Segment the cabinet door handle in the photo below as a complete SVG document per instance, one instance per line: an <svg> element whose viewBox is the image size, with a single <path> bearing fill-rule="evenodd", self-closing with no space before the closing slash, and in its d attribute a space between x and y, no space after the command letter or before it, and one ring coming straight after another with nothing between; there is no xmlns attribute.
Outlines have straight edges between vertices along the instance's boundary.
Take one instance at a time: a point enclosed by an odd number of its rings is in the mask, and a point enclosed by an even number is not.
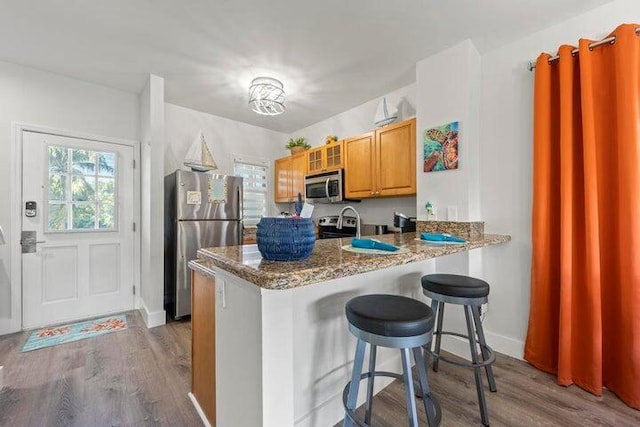
<svg viewBox="0 0 640 427"><path fill-rule="evenodd" d="M378 195L380 194L380 191L376 191L375 194Z"/></svg>
<svg viewBox="0 0 640 427"><path fill-rule="evenodd" d="M376 193L373 191L372 190L370 194L373 195Z"/></svg>

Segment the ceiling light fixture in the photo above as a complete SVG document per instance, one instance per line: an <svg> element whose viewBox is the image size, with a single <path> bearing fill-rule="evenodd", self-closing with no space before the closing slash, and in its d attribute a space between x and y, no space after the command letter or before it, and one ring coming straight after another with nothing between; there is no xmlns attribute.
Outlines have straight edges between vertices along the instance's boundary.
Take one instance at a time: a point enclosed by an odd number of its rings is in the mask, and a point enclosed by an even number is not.
<svg viewBox="0 0 640 427"><path fill-rule="evenodd" d="M277 115L282 114L285 110L285 94L282 83L276 79L268 77L259 77L252 80L249 92L249 104L252 110L257 113L263 115Z"/></svg>

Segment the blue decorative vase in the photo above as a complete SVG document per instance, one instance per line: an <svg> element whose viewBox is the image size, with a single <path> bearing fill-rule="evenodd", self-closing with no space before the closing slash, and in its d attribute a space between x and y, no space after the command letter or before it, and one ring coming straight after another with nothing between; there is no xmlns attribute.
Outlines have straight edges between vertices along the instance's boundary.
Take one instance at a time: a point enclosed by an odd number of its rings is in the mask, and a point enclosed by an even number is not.
<svg viewBox="0 0 640 427"><path fill-rule="evenodd" d="M263 258L268 260L285 261L292 261L305 259L310 256L315 244L315 231L313 223L310 218L281 218L263 217L257 225L256 241L259 250Z"/></svg>

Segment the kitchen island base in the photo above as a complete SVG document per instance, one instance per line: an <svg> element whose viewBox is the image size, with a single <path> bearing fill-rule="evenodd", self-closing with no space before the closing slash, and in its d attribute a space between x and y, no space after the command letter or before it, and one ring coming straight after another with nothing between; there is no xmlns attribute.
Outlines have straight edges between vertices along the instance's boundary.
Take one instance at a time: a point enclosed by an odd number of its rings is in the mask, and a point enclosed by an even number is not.
<svg viewBox="0 0 640 427"><path fill-rule="evenodd" d="M216 366L217 425L280 427L284 426L311 427L334 425L343 418L342 391L350 376L356 341L348 331L344 310L346 302L357 295L379 293L402 295L424 300L419 284L421 276L433 271L433 262L429 260L287 290L271 290L257 287L253 284L222 270L216 269ZM380 348L378 354L377 370L401 372L403 364L397 351ZM393 380L380 378L375 384L377 393ZM362 404L365 393L362 389L358 405Z"/></svg>
<svg viewBox="0 0 640 427"><path fill-rule="evenodd" d="M196 274L215 277L215 390L216 402L215 425L222 427L324 427L334 425L343 419L342 392L350 377L356 340L349 332L345 312L345 304L353 297L366 294L389 294L405 296L430 303L422 294L421 277L435 271L435 258L460 254L475 249L507 242L511 238L503 235L484 235L453 246L430 244L416 240L416 233L379 236L384 242L407 249L392 255L379 256L349 253L341 249L347 239L329 239L316 242L313 253L308 259L294 262L264 261L255 245L201 249L198 253L199 260L189 263ZM376 370L402 372L401 356L392 349L379 349ZM376 394L393 380L382 378L374 384ZM361 383L358 405L363 404L366 385Z"/></svg>

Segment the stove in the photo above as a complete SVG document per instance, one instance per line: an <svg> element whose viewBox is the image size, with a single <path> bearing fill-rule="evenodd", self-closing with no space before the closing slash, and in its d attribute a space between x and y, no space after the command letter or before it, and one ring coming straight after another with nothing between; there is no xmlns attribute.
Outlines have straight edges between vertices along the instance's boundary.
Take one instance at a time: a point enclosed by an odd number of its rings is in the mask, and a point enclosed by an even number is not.
<svg viewBox="0 0 640 427"><path fill-rule="evenodd" d="M357 220L355 217L347 216L343 217L343 229L337 229L336 225L337 225L338 215L333 215L331 216L327 216L321 217L318 221L318 238L323 239L349 237L355 237L357 229Z"/></svg>

